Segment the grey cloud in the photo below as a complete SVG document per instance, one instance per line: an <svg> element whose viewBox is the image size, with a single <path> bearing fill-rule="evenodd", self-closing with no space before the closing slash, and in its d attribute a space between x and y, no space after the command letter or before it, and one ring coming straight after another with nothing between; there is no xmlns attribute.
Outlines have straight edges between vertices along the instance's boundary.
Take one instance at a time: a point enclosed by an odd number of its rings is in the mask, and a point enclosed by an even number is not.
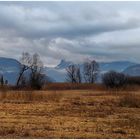
<svg viewBox="0 0 140 140"><path fill-rule="evenodd" d="M66 2L0 2L0 56L10 57L18 59L22 51L27 51L32 53L37 52L40 54L43 60L46 65L55 65L63 58L69 60L80 62L87 58L94 58L100 61L124 60L125 59L138 61L140 59L139 54L140 48L139 50L140 40L139 36L140 32L140 21L138 5L140 5L140 2L134 2L134 6L130 6L132 3L123 3L119 2L115 3L109 2ZM130 58L129 56L133 56Z"/></svg>
<svg viewBox="0 0 140 140"><path fill-rule="evenodd" d="M65 10L65 4L63 4L63 6L64 10L60 8L60 12L56 6L56 11L54 10L50 10L47 6L47 8L43 7L42 9L39 5L39 7L21 6L23 4L15 4L17 5L12 4L10 5L2 5L0 9L0 27L2 28L6 28L15 30L17 34L17 36L20 36L30 38L39 38L46 37L50 38L63 37L67 38L84 37L90 35L94 35L106 32L110 32L120 30L124 30L137 28L140 26L139 22L140 18L135 18L129 17L124 21L123 17L122 17L117 12L113 14L108 14L108 12L104 11L104 13L96 10L97 9L94 10L95 5L94 7L90 9L90 12L86 12L84 13L80 8L76 10L72 8L72 12L69 10ZM104 16L108 16L109 17L104 17ZM76 12L78 13L73 13ZM113 17L116 16L115 18Z"/></svg>

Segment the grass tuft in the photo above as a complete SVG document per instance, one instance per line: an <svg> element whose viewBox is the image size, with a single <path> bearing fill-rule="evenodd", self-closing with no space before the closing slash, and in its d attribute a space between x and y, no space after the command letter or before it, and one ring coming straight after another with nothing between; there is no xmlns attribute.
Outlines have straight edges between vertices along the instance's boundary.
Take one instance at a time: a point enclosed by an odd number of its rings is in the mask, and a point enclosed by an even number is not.
<svg viewBox="0 0 140 140"><path fill-rule="evenodd" d="M120 98L119 105L123 107L129 107L140 108L140 96L136 94L131 93L127 93L129 94L126 94L121 97Z"/></svg>

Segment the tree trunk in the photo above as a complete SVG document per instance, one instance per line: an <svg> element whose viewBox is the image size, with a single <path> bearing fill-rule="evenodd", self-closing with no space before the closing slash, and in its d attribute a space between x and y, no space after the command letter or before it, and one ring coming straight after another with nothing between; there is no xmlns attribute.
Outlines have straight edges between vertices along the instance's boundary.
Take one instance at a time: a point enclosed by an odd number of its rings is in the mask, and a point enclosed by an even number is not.
<svg viewBox="0 0 140 140"><path fill-rule="evenodd" d="M23 70L19 75L19 76L17 80L16 86L18 87L19 85L20 80L24 72Z"/></svg>

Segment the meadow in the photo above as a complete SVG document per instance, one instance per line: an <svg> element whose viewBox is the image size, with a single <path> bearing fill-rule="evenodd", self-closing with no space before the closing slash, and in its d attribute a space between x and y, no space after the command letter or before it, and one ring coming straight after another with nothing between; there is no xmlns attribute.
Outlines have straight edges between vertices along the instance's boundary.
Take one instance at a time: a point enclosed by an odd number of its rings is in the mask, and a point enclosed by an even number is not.
<svg viewBox="0 0 140 140"><path fill-rule="evenodd" d="M133 91L125 90L107 90L100 86L93 86L89 85L88 89L84 89L82 85L71 89L67 89L71 85L67 85L68 87L60 85L55 85L51 84L46 88L45 86L44 90L37 91L27 90L8 90L8 89L0 91L0 138L140 138L140 92L138 89Z"/></svg>

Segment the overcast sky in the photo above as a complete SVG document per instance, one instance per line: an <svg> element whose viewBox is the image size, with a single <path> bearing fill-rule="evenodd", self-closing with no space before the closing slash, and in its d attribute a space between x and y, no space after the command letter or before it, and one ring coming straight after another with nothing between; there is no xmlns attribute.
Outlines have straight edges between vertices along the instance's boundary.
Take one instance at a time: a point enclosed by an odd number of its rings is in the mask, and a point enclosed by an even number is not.
<svg viewBox="0 0 140 140"><path fill-rule="evenodd" d="M46 66L53 66L58 64L61 59L65 59L71 61L77 62L78 63L83 61L88 58L89 59L94 59L98 61L105 61L126 60L135 62L139 62L140 58L140 2L0 2L0 57L8 57L18 59L21 55L22 52L28 52L33 53L37 52L41 57L43 61Z"/></svg>

